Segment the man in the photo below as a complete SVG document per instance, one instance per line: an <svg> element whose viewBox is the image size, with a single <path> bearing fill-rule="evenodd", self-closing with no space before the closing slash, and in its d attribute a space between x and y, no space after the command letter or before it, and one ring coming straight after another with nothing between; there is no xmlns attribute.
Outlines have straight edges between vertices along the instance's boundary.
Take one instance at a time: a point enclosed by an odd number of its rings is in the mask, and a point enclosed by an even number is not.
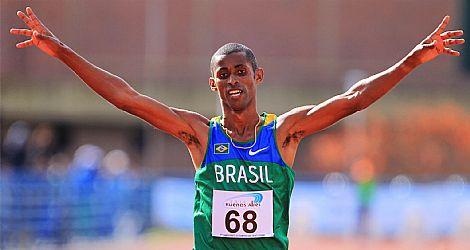
<svg viewBox="0 0 470 250"><path fill-rule="evenodd" d="M360 81L344 93L331 98L320 104L298 107L278 117L272 114L259 114L257 110L256 97L257 86L263 82L264 70L258 66L253 51L241 44L226 44L213 55L210 64L211 74L209 81L210 89L219 93L223 115L210 120L197 113L168 106L136 91L122 79L91 64L64 44L41 23L29 6L25 14L19 10L18 15L30 29L11 29L12 34L27 36L31 39L16 44L18 49L34 45L47 54L60 60L76 73L89 87L118 108L143 119L157 128L170 134L184 142L190 153L195 169L196 192L194 214L195 249L287 249L288 211L294 176L292 168L297 147L302 139L333 124L345 117L366 108L386 93L415 68L443 54L459 57L460 53L447 47L451 45L463 44L465 40L454 38L464 34L461 30L444 32L450 16L445 17L437 29L421 42L405 57L387 70Z"/></svg>

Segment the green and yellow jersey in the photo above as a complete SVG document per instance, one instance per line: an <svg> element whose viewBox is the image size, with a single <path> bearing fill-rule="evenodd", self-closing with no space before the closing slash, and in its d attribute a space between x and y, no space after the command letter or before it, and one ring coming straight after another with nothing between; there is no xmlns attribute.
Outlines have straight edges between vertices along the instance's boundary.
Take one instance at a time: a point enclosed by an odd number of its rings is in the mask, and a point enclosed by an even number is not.
<svg viewBox="0 0 470 250"><path fill-rule="evenodd" d="M289 204L294 182L294 172L282 159L276 143L276 115L263 113L261 127L258 131L255 141L242 143L231 140L220 124L221 117L211 118L207 150L202 165L195 175L195 186L196 190L194 212L194 227L195 249L288 249Z"/></svg>

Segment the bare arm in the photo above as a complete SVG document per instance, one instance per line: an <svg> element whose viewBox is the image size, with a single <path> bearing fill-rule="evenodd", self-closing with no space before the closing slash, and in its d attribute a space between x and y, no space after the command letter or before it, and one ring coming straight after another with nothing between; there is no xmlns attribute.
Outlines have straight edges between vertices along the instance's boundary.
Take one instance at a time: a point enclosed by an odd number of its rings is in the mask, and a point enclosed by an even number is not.
<svg viewBox="0 0 470 250"><path fill-rule="evenodd" d="M449 21L449 16L446 16L434 32L433 32L400 61L391 67L379 73L362 80L353 85L351 88L344 93L333 97L318 105L314 105L297 108L285 114L280 117L288 130L287 134L299 133L304 137L323 129L335 123L345 117L366 108L383 96L388 92L413 70L420 65L434 59L441 54L445 54L458 57L460 53L446 46L464 43L464 39L451 39L454 37L463 35L463 30L443 32Z"/></svg>
<svg viewBox="0 0 470 250"><path fill-rule="evenodd" d="M187 136L193 133L192 129L188 123L191 123L191 114L198 120L205 122L204 118L195 113L170 107L150 97L139 93L121 78L110 73L92 64L67 47L65 46L60 48L57 58L63 62L72 70L93 90L109 102L118 108L141 118L157 128L189 143Z"/></svg>
<svg viewBox="0 0 470 250"><path fill-rule="evenodd" d="M84 83L109 102L118 108L141 118L157 128L172 135L181 140L187 145L190 150L193 157L193 161L197 166L204 153L204 149L206 137L208 119L196 113L180 109L169 107L164 104L145 95L140 94L121 78L106 71L94 65L79 55L63 43L37 18L30 7L26 8L27 15L20 11L17 14L25 23L30 29L11 29L9 33L30 37L30 39L16 45L17 48L26 48L34 45L47 54L58 59L64 63L82 79Z"/></svg>

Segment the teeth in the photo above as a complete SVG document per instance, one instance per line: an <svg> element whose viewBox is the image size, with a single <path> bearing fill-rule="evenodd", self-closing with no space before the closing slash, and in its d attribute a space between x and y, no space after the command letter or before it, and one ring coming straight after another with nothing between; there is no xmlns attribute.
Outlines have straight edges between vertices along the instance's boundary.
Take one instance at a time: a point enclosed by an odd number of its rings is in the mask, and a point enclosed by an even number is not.
<svg viewBox="0 0 470 250"><path fill-rule="evenodd" d="M228 92L230 93L228 94L233 95L241 93L241 90L232 90Z"/></svg>

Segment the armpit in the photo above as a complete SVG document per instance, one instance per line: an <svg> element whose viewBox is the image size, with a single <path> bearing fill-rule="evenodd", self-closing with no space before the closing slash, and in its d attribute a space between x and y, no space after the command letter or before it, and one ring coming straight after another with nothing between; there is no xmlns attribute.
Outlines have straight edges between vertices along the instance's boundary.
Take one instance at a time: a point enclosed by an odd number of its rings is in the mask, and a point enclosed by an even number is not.
<svg viewBox="0 0 470 250"><path fill-rule="evenodd" d="M197 138L197 137L192 134L189 133L184 131L181 131L177 134L179 135L179 139L182 140L185 144L190 145L200 145L200 141Z"/></svg>
<svg viewBox="0 0 470 250"><path fill-rule="evenodd" d="M295 143L299 143L305 133L305 131L301 130L303 131L298 131L291 134L288 134L286 138L285 139L282 144L282 148L289 146L289 144L293 142Z"/></svg>

